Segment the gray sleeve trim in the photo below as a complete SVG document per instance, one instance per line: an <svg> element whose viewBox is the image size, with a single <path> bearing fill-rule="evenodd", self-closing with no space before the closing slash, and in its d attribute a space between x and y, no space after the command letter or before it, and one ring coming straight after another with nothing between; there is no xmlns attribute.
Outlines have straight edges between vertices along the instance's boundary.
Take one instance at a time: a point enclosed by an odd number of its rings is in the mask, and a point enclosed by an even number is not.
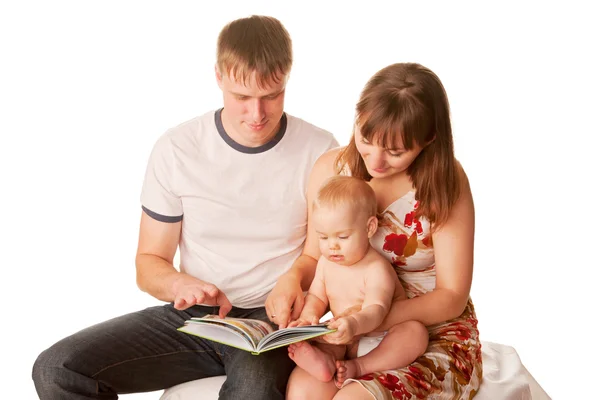
<svg viewBox="0 0 600 400"><path fill-rule="evenodd" d="M142 208L145 213L152 218L158 221L168 223L174 223L182 221L183 217L183 215L179 216L165 216L154 212L148 209L142 205Z"/></svg>

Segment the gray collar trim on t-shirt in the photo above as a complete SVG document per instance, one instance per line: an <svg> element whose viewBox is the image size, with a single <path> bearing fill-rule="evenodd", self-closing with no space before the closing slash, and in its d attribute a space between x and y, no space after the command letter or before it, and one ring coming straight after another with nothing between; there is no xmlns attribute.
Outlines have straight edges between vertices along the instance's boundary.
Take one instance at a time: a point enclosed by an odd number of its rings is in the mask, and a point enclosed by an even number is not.
<svg viewBox="0 0 600 400"><path fill-rule="evenodd" d="M221 120L221 114L223 107L215 112L215 122L217 130L224 141L231 147L239 152L251 154L261 153L267 151L275 146L283 137L285 133L287 125L287 118L284 112L281 118L279 132L267 143L258 147L247 147L236 142L226 133Z"/></svg>

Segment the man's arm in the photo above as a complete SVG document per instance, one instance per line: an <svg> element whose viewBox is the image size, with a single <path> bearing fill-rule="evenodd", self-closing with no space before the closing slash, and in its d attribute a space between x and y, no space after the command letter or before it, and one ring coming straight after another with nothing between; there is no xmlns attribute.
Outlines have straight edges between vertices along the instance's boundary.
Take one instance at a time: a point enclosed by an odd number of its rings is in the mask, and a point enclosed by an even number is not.
<svg viewBox="0 0 600 400"><path fill-rule="evenodd" d="M141 290L160 300L174 303L175 308L182 310L197 304L214 304L220 306L219 316L223 317L231 310L232 306L226 296L215 285L208 283L182 272L177 271L173 265L173 259L179 242L182 222L169 223L158 221L142 212L138 247L136 258L136 278L138 286Z"/></svg>
<svg viewBox="0 0 600 400"><path fill-rule="evenodd" d="M159 221L150 217L142 211L140 226L138 247L136 257L136 278L138 287L145 292L160 300L170 302L176 297L173 288L174 282L180 277L180 273L173 267L173 261L179 242L182 222L168 223Z"/></svg>

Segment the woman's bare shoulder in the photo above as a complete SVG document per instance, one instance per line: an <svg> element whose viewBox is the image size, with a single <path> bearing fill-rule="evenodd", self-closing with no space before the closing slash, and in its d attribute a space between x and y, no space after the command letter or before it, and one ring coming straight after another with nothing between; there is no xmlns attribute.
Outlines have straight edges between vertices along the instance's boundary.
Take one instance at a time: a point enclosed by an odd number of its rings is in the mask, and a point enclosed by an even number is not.
<svg viewBox="0 0 600 400"><path fill-rule="evenodd" d="M466 193L471 197L471 193L469 180L466 172L461 163L457 160L455 160L456 165L457 167L458 177L460 185L460 189L461 195Z"/></svg>
<svg viewBox="0 0 600 400"><path fill-rule="evenodd" d="M335 174L335 167L336 161L339 155L344 148L345 147L338 147L329 150L321 155L317 160L312 170L319 175L329 176Z"/></svg>
<svg viewBox="0 0 600 400"><path fill-rule="evenodd" d="M345 147L346 146L341 146L329 150L322 154L318 159L316 163L318 164L325 165L333 165L338 156Z"/></svg>

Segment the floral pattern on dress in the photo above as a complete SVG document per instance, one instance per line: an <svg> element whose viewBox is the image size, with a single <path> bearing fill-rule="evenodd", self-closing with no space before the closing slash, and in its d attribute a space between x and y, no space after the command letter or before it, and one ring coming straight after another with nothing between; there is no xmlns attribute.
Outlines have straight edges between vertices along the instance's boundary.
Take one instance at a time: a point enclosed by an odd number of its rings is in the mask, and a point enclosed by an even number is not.
<svg viewBox="0 0 600 400"><path fill-rule="evenodd" d="M406 400L431 398L442 399L473 399L482 380L482 356L476 315L470 298L461 316L452 320L429 327L429 344L426 352L408 367L396 370L384 371L366 375L357 379L348 380L345 384L355 381L361 383L377 400L388 400L397 399ZM428 221L424 218L416 219L418 203L414 198L414 192L409 192L389 206L379 217L379 229L370 242L392 263L409 298L422 295L434 289L436 276L433 247Z"/></svg>

